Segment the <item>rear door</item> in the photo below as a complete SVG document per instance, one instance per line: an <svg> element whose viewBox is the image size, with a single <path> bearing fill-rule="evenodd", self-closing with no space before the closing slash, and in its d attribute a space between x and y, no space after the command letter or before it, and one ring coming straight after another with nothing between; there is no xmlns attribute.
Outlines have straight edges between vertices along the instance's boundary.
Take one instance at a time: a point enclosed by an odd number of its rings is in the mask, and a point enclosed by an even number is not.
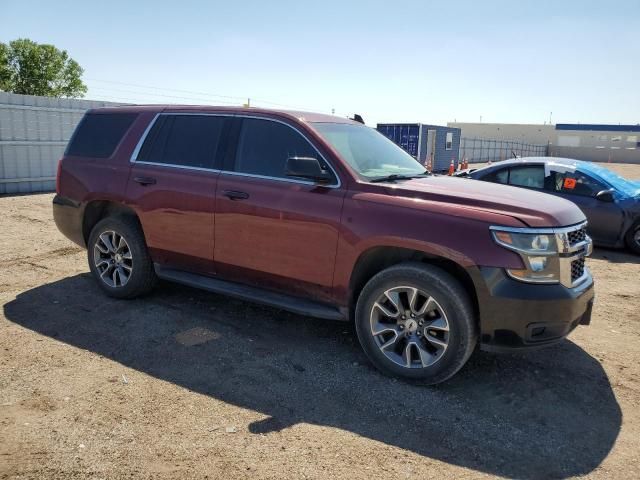
<svg viewBox="0 0 640 480"><path fill-rule="evenodd" d="M215 194L219 171L214 168L215 158L223 144L226 117L217 115L172 113L158 115L147 134L134 153L132 166L128 184L127 195L138 213L153 260L167 266L208 274L215 273L213 258Z"/></svg>
<svg viewBox="0 0 640 480"><path fill-rule="evenodd" d="M215 222L215 259L218 276L320 300L328 299L332 284L344 190L337 177L328 185L321 186L305 180L289 178L285 174L285 166L288 156L316 157L326 163L311 143L294 127L279 121L259 118L245 118L241 120L237 149L227 171L221 172L217 188Z"/></svg>

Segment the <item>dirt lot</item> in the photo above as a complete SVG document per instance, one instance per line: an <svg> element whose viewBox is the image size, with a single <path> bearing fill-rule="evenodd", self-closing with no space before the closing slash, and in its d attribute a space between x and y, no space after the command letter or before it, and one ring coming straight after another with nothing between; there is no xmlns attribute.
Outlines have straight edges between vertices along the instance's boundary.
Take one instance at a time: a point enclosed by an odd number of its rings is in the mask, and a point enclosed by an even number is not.
<svg viewBox="0 0 640 480"><path fill-rule="evenodd" d="M416 387L382 377L367 364L350 326L297 316L166 283L148 298L121 302L104 297L89 275L84 252L59 234L51 219L51 194L0 198L0 478L473 478L485 475L526 478L589 476L596 478L640 479L640 258L621 251L597 250L589 263L597 282L597 299L592 326L578 328L564 344L524 355L495 356L478 352L455 378L438 388ZM640 167L613 166L632 178L640 178Z"/></svg>

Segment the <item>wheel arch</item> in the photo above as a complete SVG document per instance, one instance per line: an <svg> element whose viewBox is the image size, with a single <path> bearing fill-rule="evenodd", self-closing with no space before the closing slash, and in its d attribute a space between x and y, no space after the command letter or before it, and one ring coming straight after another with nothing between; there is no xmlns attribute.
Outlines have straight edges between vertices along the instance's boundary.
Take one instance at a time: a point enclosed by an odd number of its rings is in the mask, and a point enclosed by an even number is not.
<svg viewBox="0 0 640 480"><path fill-rule="evenodd" d="M448 258L418 250L393 246L376 246L363 251L355 263L349 282L349 319L354 320L355 308L360 293L368 281L378 273L392 266L409 262L416 262L434 266L448 273L460 283L469 295L472 302L476 319L479 319L479 302L474 282L466 269L456 262Z"/></svg>
<svg viewBox="0 0 640 480"><path fill-rule="evenodd" d="M94 226L101 220L110 216L127 216L135 218L138 223L140 223L137 213L131 208L121 203L108 200L93 200L88 202L84 209L82 225L82 233L85 244L88 244L89 236Z"/></svg>

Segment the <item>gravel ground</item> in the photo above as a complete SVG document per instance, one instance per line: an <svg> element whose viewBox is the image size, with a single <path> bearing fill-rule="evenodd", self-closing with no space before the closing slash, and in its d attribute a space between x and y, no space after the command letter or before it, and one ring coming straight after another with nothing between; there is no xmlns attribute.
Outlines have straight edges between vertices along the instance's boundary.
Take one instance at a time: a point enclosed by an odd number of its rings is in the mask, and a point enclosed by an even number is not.
<svg viewBox="0 0 640 480"><path fill-rule="evenodd" d="M486 475L525 478L562 478L586 475L596 478L640 479L640 258L621 251L597 249L589 264L597 281L597 300L591 327L579 327L565 343L529 354L496 356L478 352L458 375L440 387L417 387L380 376L367 362L349 325L306 318L175 285L163 284L148 298L121 302L104 297L88 273L86 254L59 234L51 219L51 194L0 198L0 411L0 478L474 478ZM640 166L612 165L626 176L640 179Z"/></svg>

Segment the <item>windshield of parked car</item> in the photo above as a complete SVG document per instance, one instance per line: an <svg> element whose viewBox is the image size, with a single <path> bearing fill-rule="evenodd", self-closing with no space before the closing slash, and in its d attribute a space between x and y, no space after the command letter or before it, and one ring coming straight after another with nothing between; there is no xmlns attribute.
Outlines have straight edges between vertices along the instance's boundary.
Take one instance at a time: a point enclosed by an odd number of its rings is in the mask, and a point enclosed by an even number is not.
<svg viewBox="0 0 640 480"><path fill-rule="evenodd" d="M592 173L594 176L599 177L617 191L628 197L640 196L640 182L629 180L621 176L609 169L593 163L582 162L579 167L582 170L587 173Z"/></svg>
<svg viewBox="0 0 640 480"><path fill-rule="evenodd" d="M377 131L368 126L342 123L314 123L313 127L341 156L358 174L368 180L395 175L400 177L426 174L425 167L418 162L410 155Z"/></svg>

